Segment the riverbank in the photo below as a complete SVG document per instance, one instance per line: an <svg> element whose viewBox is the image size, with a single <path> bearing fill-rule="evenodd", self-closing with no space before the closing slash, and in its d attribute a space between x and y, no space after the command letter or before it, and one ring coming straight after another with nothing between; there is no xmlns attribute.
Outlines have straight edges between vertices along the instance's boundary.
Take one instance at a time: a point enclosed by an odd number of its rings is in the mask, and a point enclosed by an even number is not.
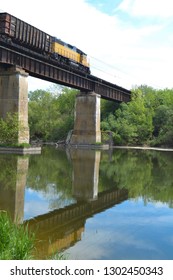
<svg viewBox="0 0 173 280"><path fill-rule="evenodd" d="M113 146L113 148L122 149L131 149L146 150L151 150L160 151L173 152L173 148L167 148L155 147L141 146L142 147L138 146Z"/></svg>

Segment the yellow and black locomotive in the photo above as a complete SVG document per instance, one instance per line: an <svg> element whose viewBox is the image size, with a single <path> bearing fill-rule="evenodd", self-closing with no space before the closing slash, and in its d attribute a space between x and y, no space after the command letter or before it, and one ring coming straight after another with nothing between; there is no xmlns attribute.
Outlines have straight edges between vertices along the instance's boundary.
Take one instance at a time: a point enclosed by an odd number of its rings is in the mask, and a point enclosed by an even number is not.
<svg viewBox="0 0 173 280"><path fill-rule="evenodd" d="M90 68L89 63L87 59L87 55L82 51L77 48L54 37L46 33L23 21L7 13L0 13L0 38L3 40L7 40L5 41L14 45L12 46L20 46L24 48L43 55L49 59L53 59L58 65L66 66L70 69L75 69L81 72L90 73Z"/></svg>
<svg viewBox="0 0 173 280"><path fill-rule="evenodd" d="M87 60L87 55L83 52L74 46L73 46L62 41L61 40L54 37L52 41L52 50L53 56L55 59L64 61L68 62L68 59L71 65L78 66L80 70L85 72L89 72L89 64Z"/></svg>

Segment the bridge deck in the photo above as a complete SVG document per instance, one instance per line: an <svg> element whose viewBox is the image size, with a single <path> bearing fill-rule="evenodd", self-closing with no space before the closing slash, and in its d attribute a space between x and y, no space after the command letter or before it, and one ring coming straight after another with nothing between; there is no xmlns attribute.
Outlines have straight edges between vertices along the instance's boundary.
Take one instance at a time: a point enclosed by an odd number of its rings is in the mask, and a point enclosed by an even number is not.
<svg viewBox="0 0 173 280"><path fill-rule="evenodd" d="M130 101L131 93L129 90L123 88L116 85L103 80L92 75L86 74L77 73L73 72L68 69L63 69L58 66L54 60L46 58L42 55L32 52L24 48L16 48L12 44L12 46L4 44L3 40L0 38L0 64L6 65L7 67L14 65L22 68L32 76L38 78L52 82L60 84L88 92L93 91L98 94L103 98L120 102L126 102Z"/></svg>

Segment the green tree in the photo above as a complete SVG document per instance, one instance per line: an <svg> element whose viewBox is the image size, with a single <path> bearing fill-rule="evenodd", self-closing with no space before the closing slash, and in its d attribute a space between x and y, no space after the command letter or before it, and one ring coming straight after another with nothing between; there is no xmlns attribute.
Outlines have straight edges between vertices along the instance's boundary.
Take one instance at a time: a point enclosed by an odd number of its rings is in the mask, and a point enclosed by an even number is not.
<svg viewBox="0 0 173 280"><path fill-rule="evenodd" d="M61 95L57 98L58 111L60 114L60 116L58 124L55 131L54 132L54 138L57 139L66 139L68 132L73 129L74 125L74 116L75 104L75 100L76 94L79 92L76 90L67 88L63 88Z"/></svg>
<svg viewBox="0 0 173 280"><path fill-rule="evenodd" d="M117 144L145 144L150 138L152 134L153 129L152 122L152 112L145 105L145 104L142 92L140 90L136 90L133 94L131 102L127 103L122 103L119 109L115 111L115 113L108 116L107 120L102 123L102 127L104 130L107 129L113 131L114 141Z"/></svg>
<svg viewBox="0 0 173 280"><path fill-rule="evenodd" d="M137 87L132 90L132 98L131 102L127 103L122 103L118 109L116 107L114 112L107 107L103 106L103 112L104 116L102 120L101 126L103 130L112 130L115 144L126 145L134 145L138 144L141 145L148 144L146 145L168 146L172 146L173 144L173 89L157 90L151 87L144 85L141 86Z"/></svg>
<svg viewBox="0 0 173 280"><path fill-rule="evenodd" d="M39 90L29 94L29 121L30 131L31 137L38 137L43 139L44 140L48 140L51 138L52 132L55 126L56 121L59 117L60 115L55 105L56 98L50 93L46 91L40 90Z"/></svg>
<svg viewBox="0 0 173 280"><path fill-rule="evenodd" d="M171 146L172 148L173 144L173 109L171 108L167 108L167 109L163 114L163 110L162 109L162 114L163 118L161 120L161 113L159 117L161 126L160 127L157 139L155 143L158 145ZM156 116L158 116L157 114Z"/></svg>
<svg viewBox="0 0 173 280"><path fill-rule="evenodd" d="M162 146L160 145L168 146L172 146L173 144L173 113L173 89L155 90L151 89L153 90L148 90L144 97L146 106L152 110L153 114L153 128L154 126L152 138L151 145Z"/></svg>
<svg viewBox="0 0 173 280"><path fill-rule="evenodd" d="M101 100L101 120L104 121L110 114L114 114L115 110L116 110L120 107L120 103L117 103L113 101L102 99Z"/></svg>
<svg viewBox="0 0 173 280"><path fill-rule="evenodd" d="M34 92L30 92L29 97L29 119L30 133L32 138L37 137L46 141L54 141L58 140L65 139L69 131L73 128L74 116L74 110L75 98L77 91L68 88L64 88L58 93L51 92L40 90Z"/></svg>

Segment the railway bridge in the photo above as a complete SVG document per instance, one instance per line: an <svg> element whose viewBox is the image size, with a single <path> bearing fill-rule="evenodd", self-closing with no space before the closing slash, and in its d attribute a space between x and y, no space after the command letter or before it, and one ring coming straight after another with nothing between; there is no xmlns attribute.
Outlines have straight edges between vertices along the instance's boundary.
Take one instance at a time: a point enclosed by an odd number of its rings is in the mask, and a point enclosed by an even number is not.
<svg viewBox="0 0 173 280"><path fill-rule="evenodd" d="M100 121L100 97L118 102L126 102L130 101L131 93L130 91L117 85L101 79L88 73L83 73L68 67L64 64L59 65L54 58L45 56L44 53L36 51L28 45L23 43L24 38L16 42L1 34L1 30L6 30L6 22L0 21L0 117L5 118L8 112L16 112L18 115L20 126L18 137L18 143L29 143L28 110L28 75L41 79L80 90L80 94L76 97L76 107L74 131L71 140L71 144L89 144L97 142L101 142ZM19 36L23 36L23 31L20 27Z"/></svg>

